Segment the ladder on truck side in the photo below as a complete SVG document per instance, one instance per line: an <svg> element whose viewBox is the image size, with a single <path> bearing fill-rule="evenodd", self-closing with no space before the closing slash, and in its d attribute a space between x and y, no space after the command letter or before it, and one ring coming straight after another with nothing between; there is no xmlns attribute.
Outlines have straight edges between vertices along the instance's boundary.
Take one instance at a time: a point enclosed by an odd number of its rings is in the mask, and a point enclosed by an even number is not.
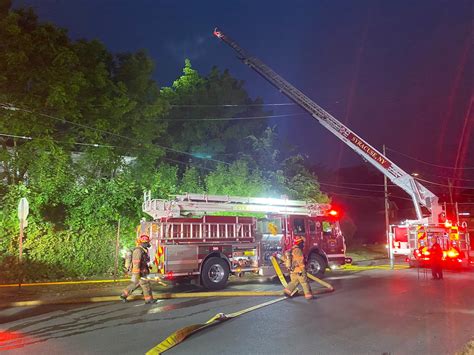
<svg viewBox="0 0 474 355"><path fill-rule="evenodd" d="M197 215L203 215L211 213L224 212L232 212L237 213L241 212L289 215L323 216L329 211L331 206L327 204L313 203L300 200L296 200L269 198L259 198L218 195L194 194L176 195L173 200L155 199L151 199L151 193L149 192L144 194L144 201L142 207L143 212L147 213L155 220L163 218L177 218L186 214Z"/></svg>

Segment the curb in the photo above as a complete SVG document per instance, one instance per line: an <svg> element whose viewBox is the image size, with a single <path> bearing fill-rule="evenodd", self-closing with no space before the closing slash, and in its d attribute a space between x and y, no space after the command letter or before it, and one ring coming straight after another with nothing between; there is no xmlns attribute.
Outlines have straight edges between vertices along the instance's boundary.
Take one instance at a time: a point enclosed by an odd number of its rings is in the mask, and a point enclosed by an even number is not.
<svg viewBox="0 0 474 355"><path fill-rule="evenodd" d="M257 297L280 296L284 295L282 291L225 291L223 292L204 292L182 293L161 293L153 295L155 299L166 299L189 298L225 297ZM25 307L49 305L73 304L106 302L119 302L121 301L118 295L116 296L104 296L83 298L56 300L41 300L19 301L7 303L4 307ZM144 298L137 296L132 296L129 300L139 300Z"/></svg>
<svg viewBox="0 0 474 355"><path fill-rule="evenodd" d="M73 281L53 282L49 282L27 283L21 283L21 288L22 287L38 286L61 285L87 284L100 283L107 283L124 282L128 282L131 280L129 279L118 279L116 280L95 280L77 281ZM18 287L20 286L17 282L16 284L0 284L0 288L14 287Z"/></svg>

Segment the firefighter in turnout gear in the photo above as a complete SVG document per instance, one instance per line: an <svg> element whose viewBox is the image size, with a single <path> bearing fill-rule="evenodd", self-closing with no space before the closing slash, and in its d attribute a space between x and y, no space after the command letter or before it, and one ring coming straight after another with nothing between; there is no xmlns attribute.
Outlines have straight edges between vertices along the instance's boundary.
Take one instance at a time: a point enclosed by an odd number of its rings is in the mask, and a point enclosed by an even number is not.
<svg viewBox="0 0 474 355"><path fill-rule="evenodd" d="M137 247L133 251L132 255L131 276L131 282L126 289L125 289L120 297L125 303L128 297L133 291L139 287L141 287L143 292L146 305L157 302L153 299L150 281L146 277L150 274L149 267L150 257L147 249L151 247L149 235L141 235L137 241Z"/></svg>
<svg viewBox="0 0 474 355"><path fill-rule="evenodd" d="M435 242L429 250L430 251L431 259L432 279L435 280L442 280L443 278L442 261L443 255L443 251L440 245L436 239Z"/></svg>
<svg viewBox="0 0 474 355"><path fill-rule="evenodd" d="M284 290L284 292L287 296L291 297L295 294L298 284L301 284L304 292L305 298L309 300L313 298L312 291L308 282L306 271L305 267L304 256L302 251L304 247L304 243L305 239L301 236L296 236L295 238L293 247L288 251L285 254L283 258L285 265L290 273L290 279L291 281L288 285Z"/></svg>

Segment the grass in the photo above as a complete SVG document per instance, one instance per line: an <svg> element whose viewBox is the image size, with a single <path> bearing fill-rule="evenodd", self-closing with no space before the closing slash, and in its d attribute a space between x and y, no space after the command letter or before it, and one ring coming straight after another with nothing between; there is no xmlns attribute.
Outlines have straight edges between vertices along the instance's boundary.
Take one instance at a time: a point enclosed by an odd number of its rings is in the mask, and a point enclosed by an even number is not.
<svg viewBox="0 0 474 355"><path fill-rule="evenodd" d="M381 259L388 258L387 251L385 244L361 244L363 245L352 246L348 247L346 254L353 259L354 262L368 260Z"/></svg>

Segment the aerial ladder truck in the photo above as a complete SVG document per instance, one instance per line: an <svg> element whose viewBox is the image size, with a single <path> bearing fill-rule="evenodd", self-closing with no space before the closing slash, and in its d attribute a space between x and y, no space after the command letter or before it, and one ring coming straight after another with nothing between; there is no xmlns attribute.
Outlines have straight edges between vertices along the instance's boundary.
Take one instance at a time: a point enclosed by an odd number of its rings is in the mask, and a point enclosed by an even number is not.
<svg viewBox="0 0 474 355"><path fill-rule="evenodd" d="M303 252L308 262L308 270L312 275L321 276L327 267L335 267L351 261L345 254L346 248L343 235L339 226L340 211L334 209L328 204L311 203L298 200L193 194L178 195L169 200L151 198L149 191L144 197L142 210L152 217L154 221L143 221L136 232L149 235L152 241L151 258L156 264L156 275L162 279L179 282L193 281L209 289L219 289L225 287L230 274L241 276L248 272L269 276L275 274L270 259L275 254L281 254L292 247L294 238L298 236L304 236L306 240Z"/></svg>
<svg viewBox="0 0 474 355"><path fill-rule="evenodd" d="M389 244L391 259L396 251L407 256L411 263L422 260L429 261L429 248L437 239L444 249L446 262L467 265L469 261L469 235L466 229L461 226L454 226L447 221L443 221L445 212L436 195L420 183L412 176L404 171L393 162L304 94L288 82L257 58L250 55L228 36L216 27L214 35L236 51L238 59L255 71L296 104L302 108L328 130L383 174L393 183L406 192L412 199L416 214L416 220L406 221L405 225L390 226L389 239ZM423 209L427 210L428 214L426 217ZM401 237L397 242L396 237ZM405 247L400 247L403 242Z"/></svg>

